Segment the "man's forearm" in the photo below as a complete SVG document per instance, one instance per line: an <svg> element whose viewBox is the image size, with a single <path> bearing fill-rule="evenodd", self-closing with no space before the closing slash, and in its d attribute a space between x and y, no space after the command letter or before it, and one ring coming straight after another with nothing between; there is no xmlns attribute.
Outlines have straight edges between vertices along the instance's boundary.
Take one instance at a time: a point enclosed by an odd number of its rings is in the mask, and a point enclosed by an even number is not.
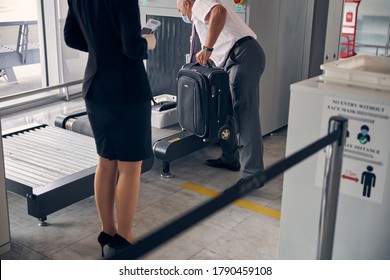
<svg viewBox="0 0 390 280"><path fill-rule="evenodd" d="M212 48L217 40L218 37L224 27L226 19L226 10L223 6L219 5L217 5L212 8L210 12L209 23L209 27L207 37L205 42L205 46L209 48Z"/></svg>

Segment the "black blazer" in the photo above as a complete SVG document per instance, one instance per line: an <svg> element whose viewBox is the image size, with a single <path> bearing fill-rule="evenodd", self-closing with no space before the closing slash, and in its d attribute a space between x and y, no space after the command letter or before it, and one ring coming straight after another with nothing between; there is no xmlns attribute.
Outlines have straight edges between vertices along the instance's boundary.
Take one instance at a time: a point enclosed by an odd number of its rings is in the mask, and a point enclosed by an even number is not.
<svg viewBox="0 0 390 280"><path fill-rule="evenodd" d="M64 29L64 38L67 46L89 53L83 84L83 97L97 102L113 103L144 102L151 99L152 95L143 60L147 58L147 42L140 34L141 27L138 0L68 0L69 8Z"/></svg>

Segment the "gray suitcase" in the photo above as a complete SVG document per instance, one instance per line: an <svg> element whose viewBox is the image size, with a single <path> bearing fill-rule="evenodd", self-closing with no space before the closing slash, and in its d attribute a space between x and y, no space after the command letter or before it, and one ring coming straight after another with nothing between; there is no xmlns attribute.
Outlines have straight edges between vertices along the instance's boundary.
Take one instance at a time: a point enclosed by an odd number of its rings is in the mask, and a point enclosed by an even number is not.
<svg viewBox="0 0 390 280"><path fill-rule="evenodd" d="M177 77L177 108L179 124L182 128L191 132L200 137L212 140L228 140L231 134L236 132L229 83L229 76L227 72L222 69L209 66L203 66L197 63L187 63L179 71Z"/></svg>

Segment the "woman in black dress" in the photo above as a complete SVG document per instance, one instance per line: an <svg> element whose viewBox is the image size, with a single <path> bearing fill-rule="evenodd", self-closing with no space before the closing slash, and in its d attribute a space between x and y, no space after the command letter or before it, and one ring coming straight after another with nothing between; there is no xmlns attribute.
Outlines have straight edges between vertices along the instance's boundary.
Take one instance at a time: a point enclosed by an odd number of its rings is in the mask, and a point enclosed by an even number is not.
<svg viewBox="0 0 390 280"><path fill-rule="evenodd" d="M98 240L102 248L102 256L104 245L108 244L115 247L129 246L137 241L132 231L132 226L138 198L142 160L152 156L151 133L151 90L143 62L147 57L147 50L154 48L156 42L154 35L141 36L140 14L138 1L128 0L101 0L97 1L79 0L68 0L69 9L64 28L64 35L65 41L68 46L88 53L88 62L86 67L83 85L83 96L85 100L88 116L92 129L99 157L95 177L95 199L102 227ZM117 226L115 222L114 209L116 202Z"/></svg>

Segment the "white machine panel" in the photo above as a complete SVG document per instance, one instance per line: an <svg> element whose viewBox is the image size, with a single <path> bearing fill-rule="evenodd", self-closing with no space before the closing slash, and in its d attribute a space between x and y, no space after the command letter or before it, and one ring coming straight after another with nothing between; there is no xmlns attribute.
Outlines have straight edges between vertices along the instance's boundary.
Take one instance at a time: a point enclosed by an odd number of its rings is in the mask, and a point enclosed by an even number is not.
<svg viewBox="0 0 390 280"><path fill-rule="evenodd" d="M287 156L326 135L328 118L333 115L341 115L348 118L348 133L344 153L334 240L333 259L390 259L390 225L388 218L390 211L390 148L389 144L390 134L390 92L357 87L325 83L317 77L292 85L286 152ZM320 212L320 204L325 161L324 152L320 151L285 173L283 186L282 213L280 234L279 259L316 259L317 248ZM364 126L368 127L368 132Z"/></svg>

